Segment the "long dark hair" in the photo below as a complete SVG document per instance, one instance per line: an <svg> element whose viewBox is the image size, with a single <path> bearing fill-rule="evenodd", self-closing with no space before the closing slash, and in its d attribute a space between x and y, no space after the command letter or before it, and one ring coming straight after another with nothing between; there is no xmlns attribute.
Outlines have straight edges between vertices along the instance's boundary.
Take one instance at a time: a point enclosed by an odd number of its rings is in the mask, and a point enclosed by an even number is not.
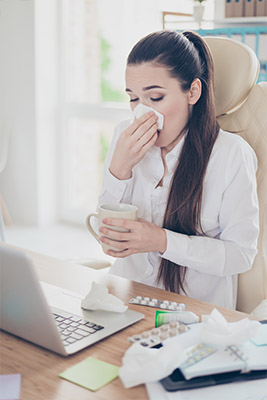
<svg viewBox="0 0 267 400"><path fill-rule="evenodd" d="M160 31L148 35L137 43L128 56L127 64L140 64L146 62L151 62L157 66L163 66L167 68L171 77L177 78L180 83L181 89L185 92L189 90L194 79L200 79L202 86L201 96L193 108L186 126L181 133L187 132L177 166L173 176L164 217L163 228L188 235L203 234L201 223L201 211L203 183L207 166L213 146L218 135L219 129L216 119L213 82L214 74L213 61L208 47L202 38L197 34L189 31L181 33L174 31ZM162 257L158 273L158 282L162 281L166 289L178 293L182 290L186 293L185 283L186 265L178 265Z"/></svg>

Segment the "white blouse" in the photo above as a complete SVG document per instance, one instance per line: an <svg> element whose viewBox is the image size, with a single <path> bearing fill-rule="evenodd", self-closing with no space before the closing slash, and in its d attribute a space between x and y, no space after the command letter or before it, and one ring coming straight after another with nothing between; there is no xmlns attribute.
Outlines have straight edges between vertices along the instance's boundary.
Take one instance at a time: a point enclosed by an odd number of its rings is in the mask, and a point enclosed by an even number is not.
<svg viewBox="0 0 267 400"><path fill-rule="evenodd" d="M162 284L158 284L156 280L161 257L183 266L187 266L185 285L186 295L193 298L230 308L235 308L237 293L237 274L250 270L257 251L257 241L259 229L258 216L258 205L256 183L257 160L254 152L247 142L239 136L220 130L211 154L204 181L201 217L201 223L205 236L196 235L192 236L175 232L165 229L167 236L167 248L164 254L154 253L141 253L132 255L125 258L118 258L110 268L111 273L136 281L163 288ZM124 121L116 128L113 140L106 159L103 186L103 192L99 198L99 203L115 202L130 203L139 208L139 216L162 227L164 214L168 198L169 187L184 142L183 138L166 157L168 172L163 181L163 186L157 186L163 175L164 169L160 148L153 146L139 163L134 167L132 177L128 180L118 180L108 170L116 143L121 132L128 127L130 121Z"/></svg>

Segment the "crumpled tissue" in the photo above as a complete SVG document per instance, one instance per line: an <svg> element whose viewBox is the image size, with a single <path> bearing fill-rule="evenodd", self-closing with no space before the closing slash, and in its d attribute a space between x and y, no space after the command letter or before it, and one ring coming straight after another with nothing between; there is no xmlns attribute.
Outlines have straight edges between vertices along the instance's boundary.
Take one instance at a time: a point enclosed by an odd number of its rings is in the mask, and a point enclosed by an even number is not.
<svg viewBox="0 0 267 400"><path fill-rule="evenodd" d="M267 299L265 299L250 313L255 317L261 319L267 319Z"/></svg>
<svg viewBox="0 0 267 400"><path fill-rule="evenodd" d="M186 355L185 350L187 348L198 342L200 328L202 324L194 324L195 329L191 329L184 334L166 340L161 344L163 345L160 349L154 348L144 347L137 342L131 345L126 351L122 360L123 365L119 370L119 376L125 388L130 388L145 383L156 381L164 378L168 376L186 360L188 356Z"/></svg>
<svg viewBox="0 0 267 400"><path fill-rule="evenodd" d="M164 121L164 116L160 113L151 107L149 107L141 103L133 110L133 116L131 120L131 124L133 122L135 117L138 118L139 118L146 113L150 111L153 111L158 117L158 129L161 130L162 130Z"/></svg>
<svg viewBox="0 0 267 400"><path fill-rule="evenodd" d="M159 380L169 375L180 365L185 361L186 356L181 345L172 341L165 341L163 347L158 349L154 348L149 348L141 346L139 343L135 343L126 351L122 360L124 365L119 370L119 376L125 388L130 388L145 383Z"/></svg>
<svg viewBox="0 0 267 400"><path fill-rule="evenodd" d="M215 308L211 313L203 325L201 332L201 341L210 344L221 345L225 346L232 345L238 345L254 337L261 325L258 321L249 320L248 318L245 318L236 322L229 323L225 319L221 313Z"/></svg>
<svg viewBox="0 0 267 400"><path fill-rule="evenodd" d="M106 286L92 282L91 289L85 298L81 302L81 307L86 310L102 310L122 313L128 309L128 306L125 306L123 301L117 297L113 295L108 293L108 290Z"/></svg>
<svg viewBox="0 0 267 400"><path fill-rule="evenodd" d="M183 334L166 340L162 343L164 346L158 349L145 347L141 346L138 342L131 345L126 351L122 360L123 365L119 370L119 376L125 388L129 388L141 384L160 380L171 374L176 368L180 367L187 358L187 349L202 343L206 343L225 346L232 345L237 345L242 343L253 337L261 326L260 322L250 320L247 318L229 324L217 309L213 310L204 323L198 323L191 325L190 330Z"/></svg>

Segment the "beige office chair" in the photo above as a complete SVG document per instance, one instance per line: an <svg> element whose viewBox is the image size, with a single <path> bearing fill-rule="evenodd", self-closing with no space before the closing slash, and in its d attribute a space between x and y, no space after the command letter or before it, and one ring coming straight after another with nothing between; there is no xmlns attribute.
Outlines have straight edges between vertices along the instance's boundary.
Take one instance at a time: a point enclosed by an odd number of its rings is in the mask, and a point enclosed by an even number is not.
<svg viewBox="0 0 267 400"><path fill-rule="evenodd" d="M258 159L257 181L260 213L260 232L258 244L258 252L251 270L239 275L237 309L267 319L267 82L256 83L259 71L259 62L254 52L247 46L235 40L221 37L204 37L212 53L215 69L215 98L218 121L222 129L234 132L235 131L247 141L254 150Z"/></svg>

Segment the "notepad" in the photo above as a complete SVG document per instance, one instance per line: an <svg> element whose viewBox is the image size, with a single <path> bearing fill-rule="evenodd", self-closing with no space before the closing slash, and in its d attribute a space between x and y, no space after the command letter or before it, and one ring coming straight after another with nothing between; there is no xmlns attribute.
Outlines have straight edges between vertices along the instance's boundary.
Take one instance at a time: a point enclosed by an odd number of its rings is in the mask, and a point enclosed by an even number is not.
<svg viewBox="0 0 267 400"><path fill-rule="evenodd" d="M5 375L0 375L0 400L8 400L12 399L15 400L19 400L20 396L21 382L21 374L3 374Z"/></svg>
<svg viewBox="0 0 267 400"><path fill-rule="evenodd" d="M96 359L92 357L88 357L88 358L81 362L69 368L63 372L59 375L60 377L90 390L95 391L99 389L113 380L118 377L118 373L119 367L103 361Z"/></svg>
<svg viewBox="0 0 267 400"><path fill-rule="evenodd" d="M200 344L191 348L188 355L189 355L188 359L179 367L182 373L187 380L192 378L227 372L238 371L245 371L245 372L261 370L267 370L267 346L260 346L256 345L250 340L249 340L237 346L233 345L225 347L220 346Z"/></svg>

